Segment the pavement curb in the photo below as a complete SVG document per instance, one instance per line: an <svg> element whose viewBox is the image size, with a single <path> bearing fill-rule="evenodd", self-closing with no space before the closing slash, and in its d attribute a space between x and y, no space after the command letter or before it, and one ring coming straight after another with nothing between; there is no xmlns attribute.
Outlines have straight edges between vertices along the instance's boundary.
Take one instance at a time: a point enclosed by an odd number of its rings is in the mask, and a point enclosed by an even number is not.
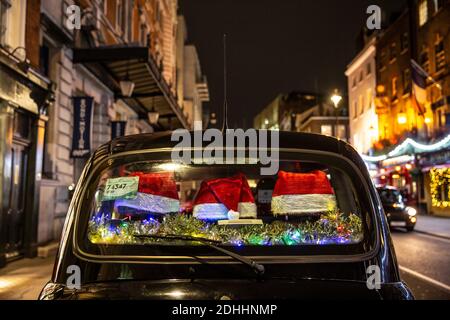
<svg viewBox="0 0 450 320"><path fill-rule="evenodd" d="M428 235L431 236L444 239L449 240L450 240L450 236L446 236L434 233L429 232L416 229L414 229L414 233L415 232Z"/></svg>

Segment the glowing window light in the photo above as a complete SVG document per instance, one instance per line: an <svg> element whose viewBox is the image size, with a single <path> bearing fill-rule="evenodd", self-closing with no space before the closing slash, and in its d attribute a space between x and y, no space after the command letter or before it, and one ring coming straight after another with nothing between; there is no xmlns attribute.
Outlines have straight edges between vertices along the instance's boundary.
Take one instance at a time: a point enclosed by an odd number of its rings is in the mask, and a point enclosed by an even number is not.
<svg viewBox="0 0 450 320"><path fill-rule="evenodd" d="M403 125L407 123L407 118L405 113L399 113L398 116L397 120L400 125Z"/></svg>

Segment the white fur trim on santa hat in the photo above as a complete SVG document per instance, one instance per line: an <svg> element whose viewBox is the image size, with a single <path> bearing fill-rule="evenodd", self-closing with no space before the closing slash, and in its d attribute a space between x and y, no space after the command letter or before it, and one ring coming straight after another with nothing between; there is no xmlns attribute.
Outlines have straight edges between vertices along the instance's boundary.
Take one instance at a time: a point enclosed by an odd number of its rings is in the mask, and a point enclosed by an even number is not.
<svg viewBox="0 0 450 320"><path fill-rule="evenodd" d="M239 202L238 205L238 211L241 219L242 218L256 218L257 216L257 208L255 203L249 202Z"/></svg>
<svg viewBox="0 0 450 320"><path fill-rule="evenodd" d="M179 212L180 208L180 204L179 200L174 199L145 193L138 192L136 199L117 199L115 202L115 206L120 207L127 207L150 212L162 214L166 213Z"/></svg>
<svg viewBox="0 0 450 320"><path fill-rule="evenodd" d="M193 216L198 219L213 220L218 220L227 219L228 217L228 211L229 211L226 206L221 203L202 203L204 204L199 204L194 206L193 211Z"/></svg>
<svg viewBox="0 0 450 320"><path fill-rule="evenodd" d="M275 215L290 215L288 214L296 215L314 213L326 212L332 208L336 206L336 200L334 194L304 194L300 195L284 195L273 197L271 206L272 208L272 213Z"/></svg>

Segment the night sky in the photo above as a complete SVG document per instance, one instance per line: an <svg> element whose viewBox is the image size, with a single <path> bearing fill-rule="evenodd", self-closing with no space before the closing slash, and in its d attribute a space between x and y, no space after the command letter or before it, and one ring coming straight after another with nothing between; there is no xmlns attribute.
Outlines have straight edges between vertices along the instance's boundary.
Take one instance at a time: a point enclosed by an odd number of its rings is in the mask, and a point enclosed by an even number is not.
<svg viewBox="0 0 450 320"><path fill-rule="evenodd" d="M401 0L180 0L180 13L185 16L188 30L188 42L196 45L203 73L208 77L211 100L207 105L211 111L217 112L220 118L223 102L223 55L222 51L223 33L227 35L229 125L241 127L251 127L254 116L280 93L287 93L293 90L330 93L336 88L346 93L346 78L344 74L346 67L356 54L356 39L367 18L366 9L371 4L378 4L388 16L391 12L400 10L405 3Z"/></svg>

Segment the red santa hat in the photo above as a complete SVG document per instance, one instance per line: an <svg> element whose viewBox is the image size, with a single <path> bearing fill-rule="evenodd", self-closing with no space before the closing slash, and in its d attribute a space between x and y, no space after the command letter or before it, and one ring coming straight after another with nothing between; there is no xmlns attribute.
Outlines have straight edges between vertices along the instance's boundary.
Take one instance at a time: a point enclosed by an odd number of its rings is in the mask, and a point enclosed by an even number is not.
<svg viewBox="0 0 450 320"><path fill-rule="evenodd" d="M325 212L336 206L336 200L333 190L325 172L321 171L314 171L310 173L292 173L279 171L278 179L273 190L271 207L273 215L299 215L304 214Z"/></svg>
<svg viewBox="0 0 450 320"><path fill-rule="evenodd" d="M228 219L232 220L242 218L256 218L257 212L255 201L247 180L243 174L239 174L232 177L213 179L203 181L199 191L194 201L193 216L199 219L212 220L223 220Z"/></svg>
<svg viewBox="0 0 450 320"><path fill-rule="evenodd" d="M133 172L129 175L139 177L139 181L137 197L134 199L119 199L115 201L115 207L127 207L158 214L164 214L168 213L179 212L180 208L180 203L176 184L172 172L154 173Z"/></svg>

